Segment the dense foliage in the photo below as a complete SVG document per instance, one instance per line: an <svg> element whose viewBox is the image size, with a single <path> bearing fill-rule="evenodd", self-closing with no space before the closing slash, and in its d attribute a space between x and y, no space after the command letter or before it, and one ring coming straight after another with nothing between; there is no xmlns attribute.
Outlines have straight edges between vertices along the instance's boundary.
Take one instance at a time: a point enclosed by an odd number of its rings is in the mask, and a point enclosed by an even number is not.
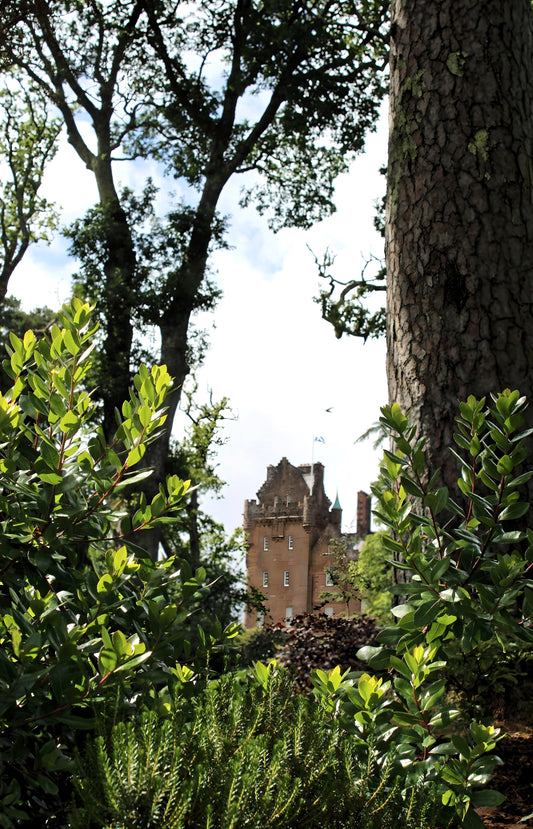
<svg viewBox="0 0 533 829"><path fill-rule="evenodd" d="M384 542L384 531L378 531L367 536L355 562L351 563L351 570L353 581L358 587L361 595L363 612L374 618L382 621L390 618L390 610L392 602L392 598L390 589L392 585L392 567L389 560L390 553Z"/></svg>
<svg viewBox="0 0 533 829"><path fill-rule="evenodd" d="M319 614L304 614L291 620L285 631L284 640L278 642L278 646L272 655L276 656L281 664L290 670L295 686L300 693L309 693L312 686L311 674L316 669L329 670L339 666L343 672L361 670L362 664L357 655L363 646L374 644L377 633L375 621L369 616L356 616L349 618Z"/></svg>
<svg viewBox="0 0 533 829"><path fill-rule="evenodd" d="M378 634L378 647L366 647L360 654L374 666L395 671L395 689L402 695L408 688L404 663L411 665L409 654L431 652L442 670L433 693L442 695L447 678L481 671L485 690L499 688L503 659L508 673L533 644L533 531L524 523L531 504L523 490L533 473L526 465L528 455L526 441L532 431L523 427L526 400L516 391L507 390L493 397L490 405L471 396L460 407L455 438L457 450L451 449L460 470L458 488L464 503L453 501L446 487L437 487L438 471L431 476L425 465L424 436L417 436L415 426L396 404L383 408L381 422L393 441L393 449L385 451L379 483L372 489L380 504L375 514L392 532L382 538L394 559L394 566L410 576L393 589L404 601L392 610L398 622ZM463 757L448 768L444 778L454 785L448 801L455 804L467 827L481 826L469 804L491 805L493 798L485 793L471 797L468 792L455 789L464 773L471 782L477 779L476 763L468 761L463 738L455 737L451 740ZM430 760L436 742L430 719L422 725L426 732L425 752ZM416 728L419 705L402 721Z"/></svg>
<svg viewBox="0 0 533 829"><path fill-rule="evenodd" d="M167 403L170 412L159 443L149 449L154 478L145 483L150 499L165 476L170 432L175 411L189 370L194 313L217 298L207 278L209 256L222 239L225 222L218 214L221 198L229 182L238 178L244 189L242 200L268 212L273 226L308 227L333 211L334 181L364 144L366 131L373 129L386 88L388 2L384 0L237 0L175 4L167 0L96 0L90 3L68 0L29 0L19 9L10 4L0 7L0 65L36 86L63 123L69 141L84 167L93 173L99 203L72 227L73 252L81 258L80 278L89 301L97 303L104 333L102 352L107 375L101 375L106 439L113 438L115 410L127 395L136 354L135 332L152 327L162 347L158 359L177 381ZM142 158L178 181L178 195L172 198L166 217L160 218L154 208L156 191L150 182L136 193L119 188L116 163Z"/></svg>
<svg viewBox="0 0 533 829"><path fill-rule="evenodd" d="M48 241L58 222L57 210L40 192L45 169L54 156L57 149L57 139L61 129L61 121L50 116L46 98L34 83L24 85L9 73L4 73L2 89L0 93L0 158L2 162L2 180L0 184L0 302L5 299L10 278L31 244L40 240Z"/></svg>
<svg viewBox="0 0 533 829"><path fill-rule="evenodd" d="M69 770L74 745L110 705L119 718L132 705L164 708L168 685L181 682L182 670L176 660L189 661L198 677L208 672L208 654L229 636L219 626L201 633L199 647L190 654L190 617L203 595L204 571L195 572L175 557L153 562L136 541L146 528L168 523L182 506L189 484L171 475L152 500L131 498L138 484L150 472L139 469L147 444L156 438L165 416L164 403L171 382L165 367L140 368L129 397L117 414L116 438L109 446L100 428L91 423L93 403L85 381L91 365L95 331L88 306L75 299L60 312L58 322L40 340L29 330L22 339L11 333L10 357L3 365L13 384L0 398L0 719L2 776L0 786L0 820L7 828L17 820L60 817L69 798Z"/></svg>
<svg viewBox="0 0 533 829"><path fill-rule="evenodd" d="M386 452L381 471L381 482L373 490L380 503L376 515L394 534L382 539L395 559L395 567L413 575L407 583L395 585L395 593L407 598L394 612L398 619L398 626L381 635L383 641L404 649L426 642L437 641L447 659L462 659L490 640L499 642L502 649L532 646L533 587L530 572L533 561L533 531L522 527L530 506L523 489L533 474L524 464L528 454L525 443L532 430L522 428L526 400L517 392L508 390L494 397L492 405L472 397L461 405L455 442L459 451L451 449L460 470L458 488L464 497L462 506L454 501L445 487L435 488L437 473L430 480L424 457L424 438L416 435L414 426L396 405L383 408L382 422L393 438L396 449Z"/></svg>
<svg viewBox="0 0 533 829"><path fill-rule="evenodd" d="M212 682L203 694L188 702L179 697L169 719L162 723L149 713L135 722L119 725L111 735L102 735L92 744L81 763L77 785L83 802L76 813L76 826L111 825L119 829L171 828L232 829L243 827L283 829L318 828L326 825L334 829L387 829L415 829L423 825L438 825L433 821L443 811L436 787L418 785L413 775L409 790L404 789L400 764L393 750L383 749L367 729L366 736L346 735L346 726L354 718L348 713L332 716L329 696L320 690L321 705L294 692L289 674L271 664L255 663L252 676L241 673ZM360 707L368 711L368 697Z"/></svg>
<svg viewBox="0 0 533 829"><path fill-rule="evenodd" d="M465 724L446 695L448 675L468 671L470 655L483 656L486 673L498 648L518 656L531 647L533 598L533 531L514 527L530 507L519 493L533 473L523 467L527 457L522 419L526 401L516 392L504 391L488 406L472 397L462 405L456 438L465 506L461 507L426 473L423 440L397 406L383 408L382 424L396 442L385 454L379 483L374 487L380 520L390 529L379 541L396 557L395 565L413 576L394 590L407 601L393 609L399 623L378 634L379 646L366 645L358 653L387 675L349 674L324 662L310 674L316 702L307 695L294 695L294 684L282 668L255 663L252 679L244 671L213 678L213 658L238 631L238 625L192 624L194 611L203 621L209 588L202 586L206 573L172 556L153 562L137 541L150 526L168 525L183 505L189 484L172 474L149 503L135 488L150 473L139 468L148 443L158 436L170 381L165 367L141 368L118 416L113 443L90 421L95 404L87 385L96 340L89 306L75 298L39 340L31 330L21 338L12 332L4 369L12 385L0 398L0 515L2 523L0 546L1 825L11 827L36 817L57 825L176 826L319 826L355 827L481 827L473 806L498 804L502 796L486 788L498 760L493 756L498 730L474 721ZM99 730L84 754L84 735ZM72 803L74 776L80 800Z"/></svg>

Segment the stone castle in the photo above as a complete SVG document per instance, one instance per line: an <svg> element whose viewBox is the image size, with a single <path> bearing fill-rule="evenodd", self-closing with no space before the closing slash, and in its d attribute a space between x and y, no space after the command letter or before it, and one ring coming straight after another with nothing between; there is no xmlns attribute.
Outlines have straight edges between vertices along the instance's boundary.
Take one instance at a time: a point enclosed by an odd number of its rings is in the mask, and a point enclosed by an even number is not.
<svg viewBox="0 0 533 829"><path fill-rule="evenodd" d="M334 615L343 611L343 604L334 602L326 603L319 597L322 592L335 590L328 568L332 565L331 541L341 536L342 510L337 498L332 507L324 489L324 466L320 464L293 466L285 457L276 465L267 467L267 478L257 493L257 500L245 500L243 528L246 534L247 558L246 563L248 583L259 589L265 596L269 614L266 621L277 623L303 613L313 613L320 609L328 615ZM359 492L357 508L357 537L363 539L370 531L370 498L363 492ZM245 628L251 628L262 623L255 610L245 612Z"/></svg>

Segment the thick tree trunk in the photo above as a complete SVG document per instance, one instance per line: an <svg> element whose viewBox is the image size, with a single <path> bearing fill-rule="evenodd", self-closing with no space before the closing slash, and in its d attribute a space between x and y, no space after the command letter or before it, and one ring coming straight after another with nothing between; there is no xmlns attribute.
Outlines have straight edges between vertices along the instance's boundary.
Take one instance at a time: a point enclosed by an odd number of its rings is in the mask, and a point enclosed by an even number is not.
<svg viewBox="0 0 533 829"><path fill-rule="evenodd" d="M428 454L432 470L441 466L445 483L454 488L458 475L448 451L459 401L472 394L479 397L509 387L518 389L533 400L533 61L532 13L530 0L393 0L391 39L391 83L386 252L388 279L388 372L390 400L410 410L421 431L428 437Z"/></svg>

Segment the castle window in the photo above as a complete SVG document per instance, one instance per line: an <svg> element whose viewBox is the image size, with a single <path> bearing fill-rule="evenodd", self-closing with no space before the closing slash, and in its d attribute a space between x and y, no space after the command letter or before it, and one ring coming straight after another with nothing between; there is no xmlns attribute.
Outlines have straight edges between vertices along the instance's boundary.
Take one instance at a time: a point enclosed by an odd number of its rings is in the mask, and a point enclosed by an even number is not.
<svg viewBox="0 0 533 829"><path fill-rule="evenodd" d="M269 547L268 542L269 540L267 536L265 536L264 539L264 548L263 546L264 551L268 551Z"/></svg>
<svg viewBox="0 0 533 829"><path fill-rule="evenodd" d="M289 550L293 550L294 548L294 539L293 535L289 535L288 540L288 546Z"/></svg>
<svg viewBox="0 0 533 829"><path fill-rule="evenodd" d="M284 587L288 587L289 585L289 570L285 570L284 573Z"/></svg>
<svg viewBox="0 0 533 829"><path fill-rule="evenodd" d="M326 586L334 586L333 572L333 568L334 567L330 566L326 569Z"/></svg>
<svg viewBox="0 0 533 829"><path fill-rule="evenodd" d="M280 497L276 496L274 498L274 507L276 508L278 506L279 498Z"/></svg>
<svg viewBox="0 0 533 829"><path fill-rule="evenodd" d="M288 619L292 618L293 614L293 607L291 606L287 606L289 607L286 607L285 615L286 619Z"/></svg>
<svg viewBox="0 0 533 829"><path fill-rule="evenodd" d="M263 587L268 587L268 571L263 571Z"/></svg>

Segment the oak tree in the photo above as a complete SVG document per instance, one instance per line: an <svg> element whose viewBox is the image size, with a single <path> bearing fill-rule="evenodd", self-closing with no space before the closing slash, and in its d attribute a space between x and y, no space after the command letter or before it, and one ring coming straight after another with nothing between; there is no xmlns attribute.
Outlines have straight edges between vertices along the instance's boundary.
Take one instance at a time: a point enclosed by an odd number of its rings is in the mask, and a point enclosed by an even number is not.
<svg viewBox="0 0 533 829"><path fill-rule="evenodd" d="M51 161L57 150L57 140L61 127L59 119L51 117L43 97L38 88L23 88L17 78L8 74L4 78L4 87L0 93L0 156L2 164L2 180L0 186L0 301L4 301L8 290L9 280L31 244L40 241L47 241L59 222L56 208L41 193L43 178L47 164Z"/></svg>
<svg viewBox="0 0 533 829"><path fill-rule="evenodd" d="M363 144L366 131L373 128L384 92L386 0L230 0L184 4L167 0L93 0L27 0L18 15L11 9L0 10L0 25L4 30L0 51L3 66L16 67L42 89L63 119L68 138L84 165L94 174L98 190L104 257L102 289L105 330L104 354L109 381L104 389L104 420L107 433L113 430L115 406L127 395L131 365L134 319L141 307L145 322L158 328L161 340L160 358L176 380L163 437L154 448L149 462L156 470L154 485L164 475L172 422L188 367L188 339L191 319L204 289L207 264L220 222L217 211L223 190L232 178L241 174L247 186L243 203L253 202L261 211L270 210L273 226L308 226L333 210L333 181ZM117 162L142 157L160 162L179 183L183 198L168 229L175 261L160 280L144 280L145 268L153 275L153 263L141 261L116 178Z"/></svg>

